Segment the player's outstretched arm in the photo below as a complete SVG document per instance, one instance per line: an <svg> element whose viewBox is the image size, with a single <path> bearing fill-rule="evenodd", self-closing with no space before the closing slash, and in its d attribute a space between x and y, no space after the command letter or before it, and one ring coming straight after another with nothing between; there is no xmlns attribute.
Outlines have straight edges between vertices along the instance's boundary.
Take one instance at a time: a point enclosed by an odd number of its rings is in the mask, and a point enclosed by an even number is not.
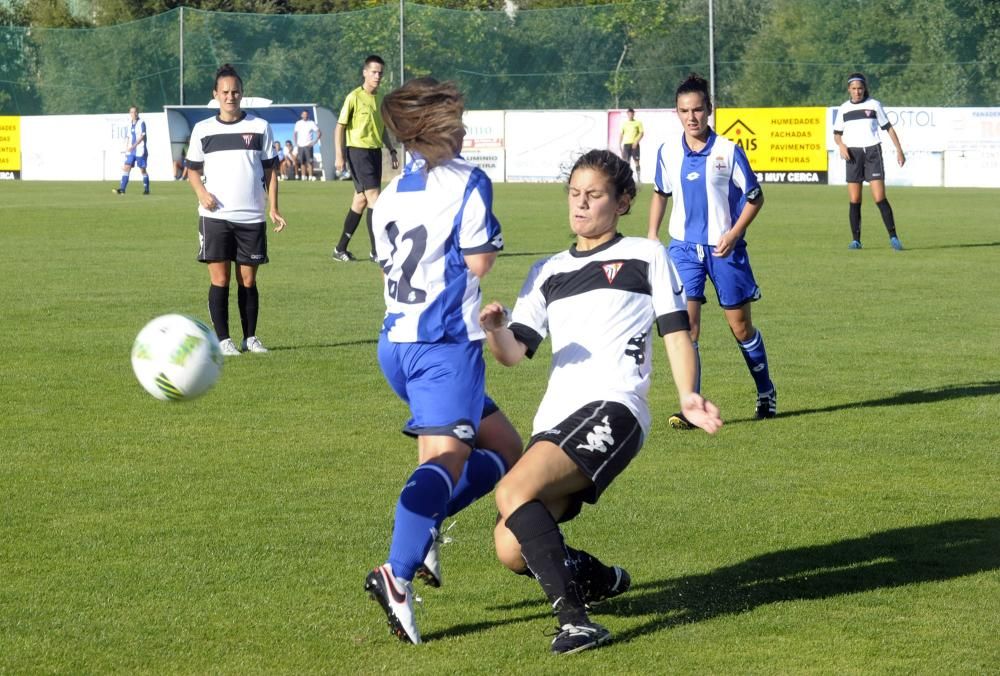
<svg viewBox="0 0 1000 676"><path fill-rule="evenodd" d="M514 366L526 356L526 346L515 338L514 334L507 326L509 313L503 305L497 302L492 302L482 308L480 314L480 324L486 333L487 344L495 359L504 366Z"/></svg>
<svg viewBox="0 0 1000 676"><path fill-rule="evenodd" d="M713 403L694 391L696 376L696 357L688 331L682 330L669 333L663 337L675 383L678 390L681 411L688 421L710 434L714 434L723 424L718 407Z"/></svg>

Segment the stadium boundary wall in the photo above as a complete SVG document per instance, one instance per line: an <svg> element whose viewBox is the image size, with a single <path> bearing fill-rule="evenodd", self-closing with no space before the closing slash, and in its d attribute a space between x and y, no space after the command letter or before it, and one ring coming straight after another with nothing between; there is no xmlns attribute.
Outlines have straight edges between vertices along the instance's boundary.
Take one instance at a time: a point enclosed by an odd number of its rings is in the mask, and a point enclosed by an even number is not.
<svg viewBox="0 0 1000 676"><path fill-rule="evenodd" d="M563 180L576 157L583 151L596 147L617 150L623 110L467 111L464 156L481 167L496 182L554 182ZM907 154L907 165L898 168L892 144L885 141L886 182L891 185L963 187L1000 187L1000 107L986 108L886 108ZM118 180L128 119L127 114L0 117L0 179L47 180ZM803 114L803 109L720 109L716 112L719 131L747 149L762 181L844 184L844 167L833 140L832 125L837 108L807 109L816 113ZM171 107L161 113L144 113L149 139L149 174L153 181L173 180L173 162L194 119L212 114L208 106ZM321 153L324 167L332 164L333 112L313 104L273 104L252 109L272 121L278 141L290 138L290 125L302 109L310 109L322 130ZM651 181L657 147L668 138L675 138L682 130L672 109L636 109L636 118L644 123L642 183ZM752 151L763 146L768 135L789 135L789 129L802 129L795 134L809 142L786 143L766 156L756 157ZM789 120L803 120L803 127L791 126ZM815 152L818 143L826 152Z"/></svg>

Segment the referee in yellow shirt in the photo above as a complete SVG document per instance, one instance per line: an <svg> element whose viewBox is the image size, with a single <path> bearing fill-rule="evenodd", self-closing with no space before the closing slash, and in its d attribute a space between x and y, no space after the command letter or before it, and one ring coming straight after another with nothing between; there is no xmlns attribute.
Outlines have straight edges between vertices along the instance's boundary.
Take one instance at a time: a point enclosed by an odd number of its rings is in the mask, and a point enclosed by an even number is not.
<svg viewBox="0 0 1000 676"><path fill-rule="evenodd" d="M636 182L639 182L640 172L640 148L639 144L644 135L644 129L642 123L635 119L635 109L629 108L626 112L628 119L622 124L620 136L620 155L627 162L634 162L636 178Z"/></svg>
<svg viewBox="0 0 1000 676"><path fill-rule="evenodd" d="M370 244L369 260L375 261L374 240L372 229L372 209L380 193L382 178L382 146L388 145L393 170L398 167L397 152L393 145L384 142L384 125L379 111L382 95L378 90L385 68L383 59L375 54L366 58L362 72L364 83L348 94L341 110L335 130L335 168L338 174L343 172L345 164L349 166L355 190L351 206L345 218L343 233L332 255L334 261L349 262L355 259L347 247L362 218L362 214L366 212Z"/></svg>

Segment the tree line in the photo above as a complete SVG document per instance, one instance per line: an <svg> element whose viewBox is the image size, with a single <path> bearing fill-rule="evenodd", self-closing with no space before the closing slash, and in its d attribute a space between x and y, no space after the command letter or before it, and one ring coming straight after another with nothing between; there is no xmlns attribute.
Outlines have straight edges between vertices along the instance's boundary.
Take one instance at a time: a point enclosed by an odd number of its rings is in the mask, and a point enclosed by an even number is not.
<svg viewBox="0 0 1000 676"><path fill-rule="evenodd" d="M386 58L390 87L400 83L400 3L365 0L50 0L9 0L0 3L0 114L88 113L122 109L134 103L147 111L178 103L203 103L210 94L212 73L221 62L232 62L243 72L247 92L283 102L315 102L336 109L346 92L359 82L360 61L373 51ZM404 78L427 75L459 81L470 109L670 107L675 86L689 71L710 74L708 0L642 0L571 3L555 0L431 0L403 5ZM832 106L845 99L846 74L858 70L867 73L874 95L892 106L990 106L1000 104L1000 3L990 0L714 0L712 7L716 104L722 106ZM181 34L180 6L185 8Z"/></svg>

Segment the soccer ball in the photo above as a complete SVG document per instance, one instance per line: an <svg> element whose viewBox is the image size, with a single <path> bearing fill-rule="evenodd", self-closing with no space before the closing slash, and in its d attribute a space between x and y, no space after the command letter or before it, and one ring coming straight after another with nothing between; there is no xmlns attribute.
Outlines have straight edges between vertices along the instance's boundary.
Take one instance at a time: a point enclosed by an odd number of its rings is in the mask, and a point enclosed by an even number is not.
<svg viewBox="0 0 1000 676"><path fill-rule="evenodd" d="M144 389L157 399L175 401L192 399L202 394L214 385L220 376L223 364L223 357L219 343L212 329L200 321L191 317L177 314L170 314L157 317L144 326L134 341L131 353L131 361L136 377Z"/></svg>

